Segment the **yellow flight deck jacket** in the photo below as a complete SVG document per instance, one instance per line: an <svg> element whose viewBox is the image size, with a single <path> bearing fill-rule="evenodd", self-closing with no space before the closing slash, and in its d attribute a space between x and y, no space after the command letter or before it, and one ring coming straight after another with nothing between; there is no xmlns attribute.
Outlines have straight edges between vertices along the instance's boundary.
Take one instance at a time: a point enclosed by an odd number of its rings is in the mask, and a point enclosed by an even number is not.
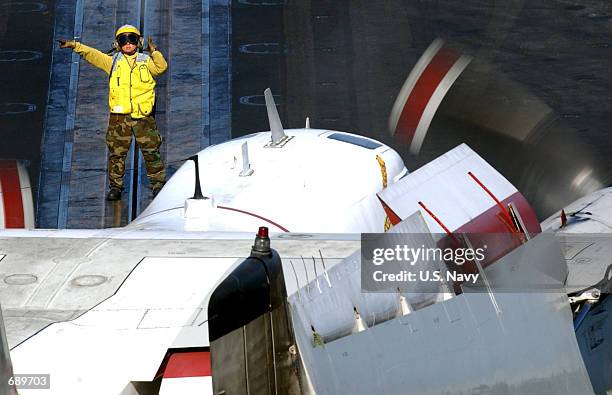
<svg viewBox="0 0 612 395"><path fill-rule="evenodd" d="M164 73L167 68L167 63L160 51L153 51L150 56L143 53L136 53L132 55L128 55L121 53L116 53L112 56L107 55L96 49L87 46L81 43L76 43L74 50L88 62L109 74L109 102L110 112L116 114L130 114L132 118L143 118L151 113L155 100L155 93L154 89L156 84L154 78Z"/></svg>

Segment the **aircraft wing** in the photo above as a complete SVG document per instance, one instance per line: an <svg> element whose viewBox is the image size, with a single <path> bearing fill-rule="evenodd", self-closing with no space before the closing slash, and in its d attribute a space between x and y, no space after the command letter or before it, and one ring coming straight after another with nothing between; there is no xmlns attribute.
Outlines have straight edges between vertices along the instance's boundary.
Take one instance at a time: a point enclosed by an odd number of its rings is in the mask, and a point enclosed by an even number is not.
<svg viewBox="0 0 612 395"><path fill-rule="evenodd" d="M567 282L568 293L578 292L596 286L604 289L611 280L612 265L609 258L612 254L612 223L609 219L612 211L612 188L605 188L584 197L568 205L541 223L543 229L553 230L559 239L564 251L569 270ZM603 292L611 292L603 289L599 290Z"/></svg>
<svg viewBox="0 0 612 395"><path fill-rule="evenodd" d="M603 234L562 234L558 234L560 243L564 250L565 256L569 271L566 283L568 293L574 293L596 287L601 287L606 288L606 283L611 283L612 264L609 258L612 254L612 236ZM600 291L609 293L612 289L607 285L608 291L600 289Z"/></svg>
<svg viewBox="0 0 612 395"><path fill-rule="evenodd" d="M54 393L68 394L121 393L132 383L143 382L150 383L167 369L169 350L188 348L202 350L208 349L207 307L209 294L224 275L249 254L252 244L252 234L239 233L126 231L109 229L100 231L3 231L0 235L0 264L5 275L0 287L0 299L15 374L45 373L50 375ZM325 256L326 264L330 266L359 247L359 235L343 236L284 235L273 237L275 246L285 259L294 260L298 275L314 278L313 257ZM174 372L170 377L186 377L190 374L205 374L206 367L191 364L191 373Z"/></svg>

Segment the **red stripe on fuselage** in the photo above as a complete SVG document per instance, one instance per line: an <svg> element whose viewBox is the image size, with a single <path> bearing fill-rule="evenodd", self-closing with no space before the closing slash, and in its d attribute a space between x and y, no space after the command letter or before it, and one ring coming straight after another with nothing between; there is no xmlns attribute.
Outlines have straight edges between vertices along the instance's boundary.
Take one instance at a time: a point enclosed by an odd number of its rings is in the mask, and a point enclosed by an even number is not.
<svg viewBox="0 0 612 395"><path fill-rule="evenodd" d="M233 211L245 214L260 219L269 223L277 227L283 231L285 232L289 232L289 230L275 222L269 219L254 213L239 209L225 206L220 206L220 205L216 208L223 209Z"/></svg>
<svg viewBox="0 0 612 395"><path fill-rule="evenodd" d="M426 107L437 87L460 57L460 54L445 47L441 47L424 70L412 90L403 108L396 128L395 135L407 142L411 141L415 133L420 120Z"/></svg>
<svg viewBox="0 0 612 395"><path fill-rule="evenodd" d="M169 358L163 373L163 378L176 378L212 376L210 353L209 351L197 351L195 352L181 352L173 353Z"/></svg>
<svg viewBox="0 0 612 395"><path fill-rule="evenodd" d="M3 205L4 203L5 228L24 228L25 226L23 205L19 175L16 162L12 160L0 160L0 181L2 189Z"/></svg>

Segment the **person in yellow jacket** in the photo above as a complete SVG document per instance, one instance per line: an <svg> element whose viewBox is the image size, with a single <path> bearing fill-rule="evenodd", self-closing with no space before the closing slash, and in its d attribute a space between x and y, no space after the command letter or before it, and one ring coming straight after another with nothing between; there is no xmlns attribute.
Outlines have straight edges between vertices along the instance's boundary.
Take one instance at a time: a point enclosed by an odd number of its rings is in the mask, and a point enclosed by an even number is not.
<svg viewBox="0 0 612 395"><path fill-rule="evenodd" d="M106 140L109 152L108 171L110 191L107 196L107 200L120 200L123 187L123 177L125 170L125 159L128 152L133 134L145 160L149 182L154 196L160 191L165 182L165 167L159 151L162 140L152 113L155 102L155 78L166 71L167 63L162 54L155 47L150 36L147 45L144 49L144 41L138 29L131 25L125 25L117 29L113 46L117 51L111 56L76 41L58 40L61 48L71 48L88 62L109 74L109 106L110 114ZM139 49L147 51L149 55L139 52Z"/></svg>

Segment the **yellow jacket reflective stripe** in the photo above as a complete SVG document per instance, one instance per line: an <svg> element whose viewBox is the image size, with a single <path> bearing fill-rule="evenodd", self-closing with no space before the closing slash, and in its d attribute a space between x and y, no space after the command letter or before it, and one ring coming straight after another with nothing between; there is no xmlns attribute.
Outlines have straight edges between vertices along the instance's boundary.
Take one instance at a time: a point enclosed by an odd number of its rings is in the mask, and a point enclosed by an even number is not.
<svg viewBox="0 0 612 395"><path fill-rule="evenodd" d="M121 53L114 55L116 59L113 69L113 58L93 48L77 43L75 51L91 64L103 70L110 75L109 82L109 105L111 113L124 114L129 114L134 118L143 118L151 113L155 100L155 82L154 78L164 73L167 68L167 64L162 54L158 51L154 51L150 56L143 54L126 55Z"/></svg>

